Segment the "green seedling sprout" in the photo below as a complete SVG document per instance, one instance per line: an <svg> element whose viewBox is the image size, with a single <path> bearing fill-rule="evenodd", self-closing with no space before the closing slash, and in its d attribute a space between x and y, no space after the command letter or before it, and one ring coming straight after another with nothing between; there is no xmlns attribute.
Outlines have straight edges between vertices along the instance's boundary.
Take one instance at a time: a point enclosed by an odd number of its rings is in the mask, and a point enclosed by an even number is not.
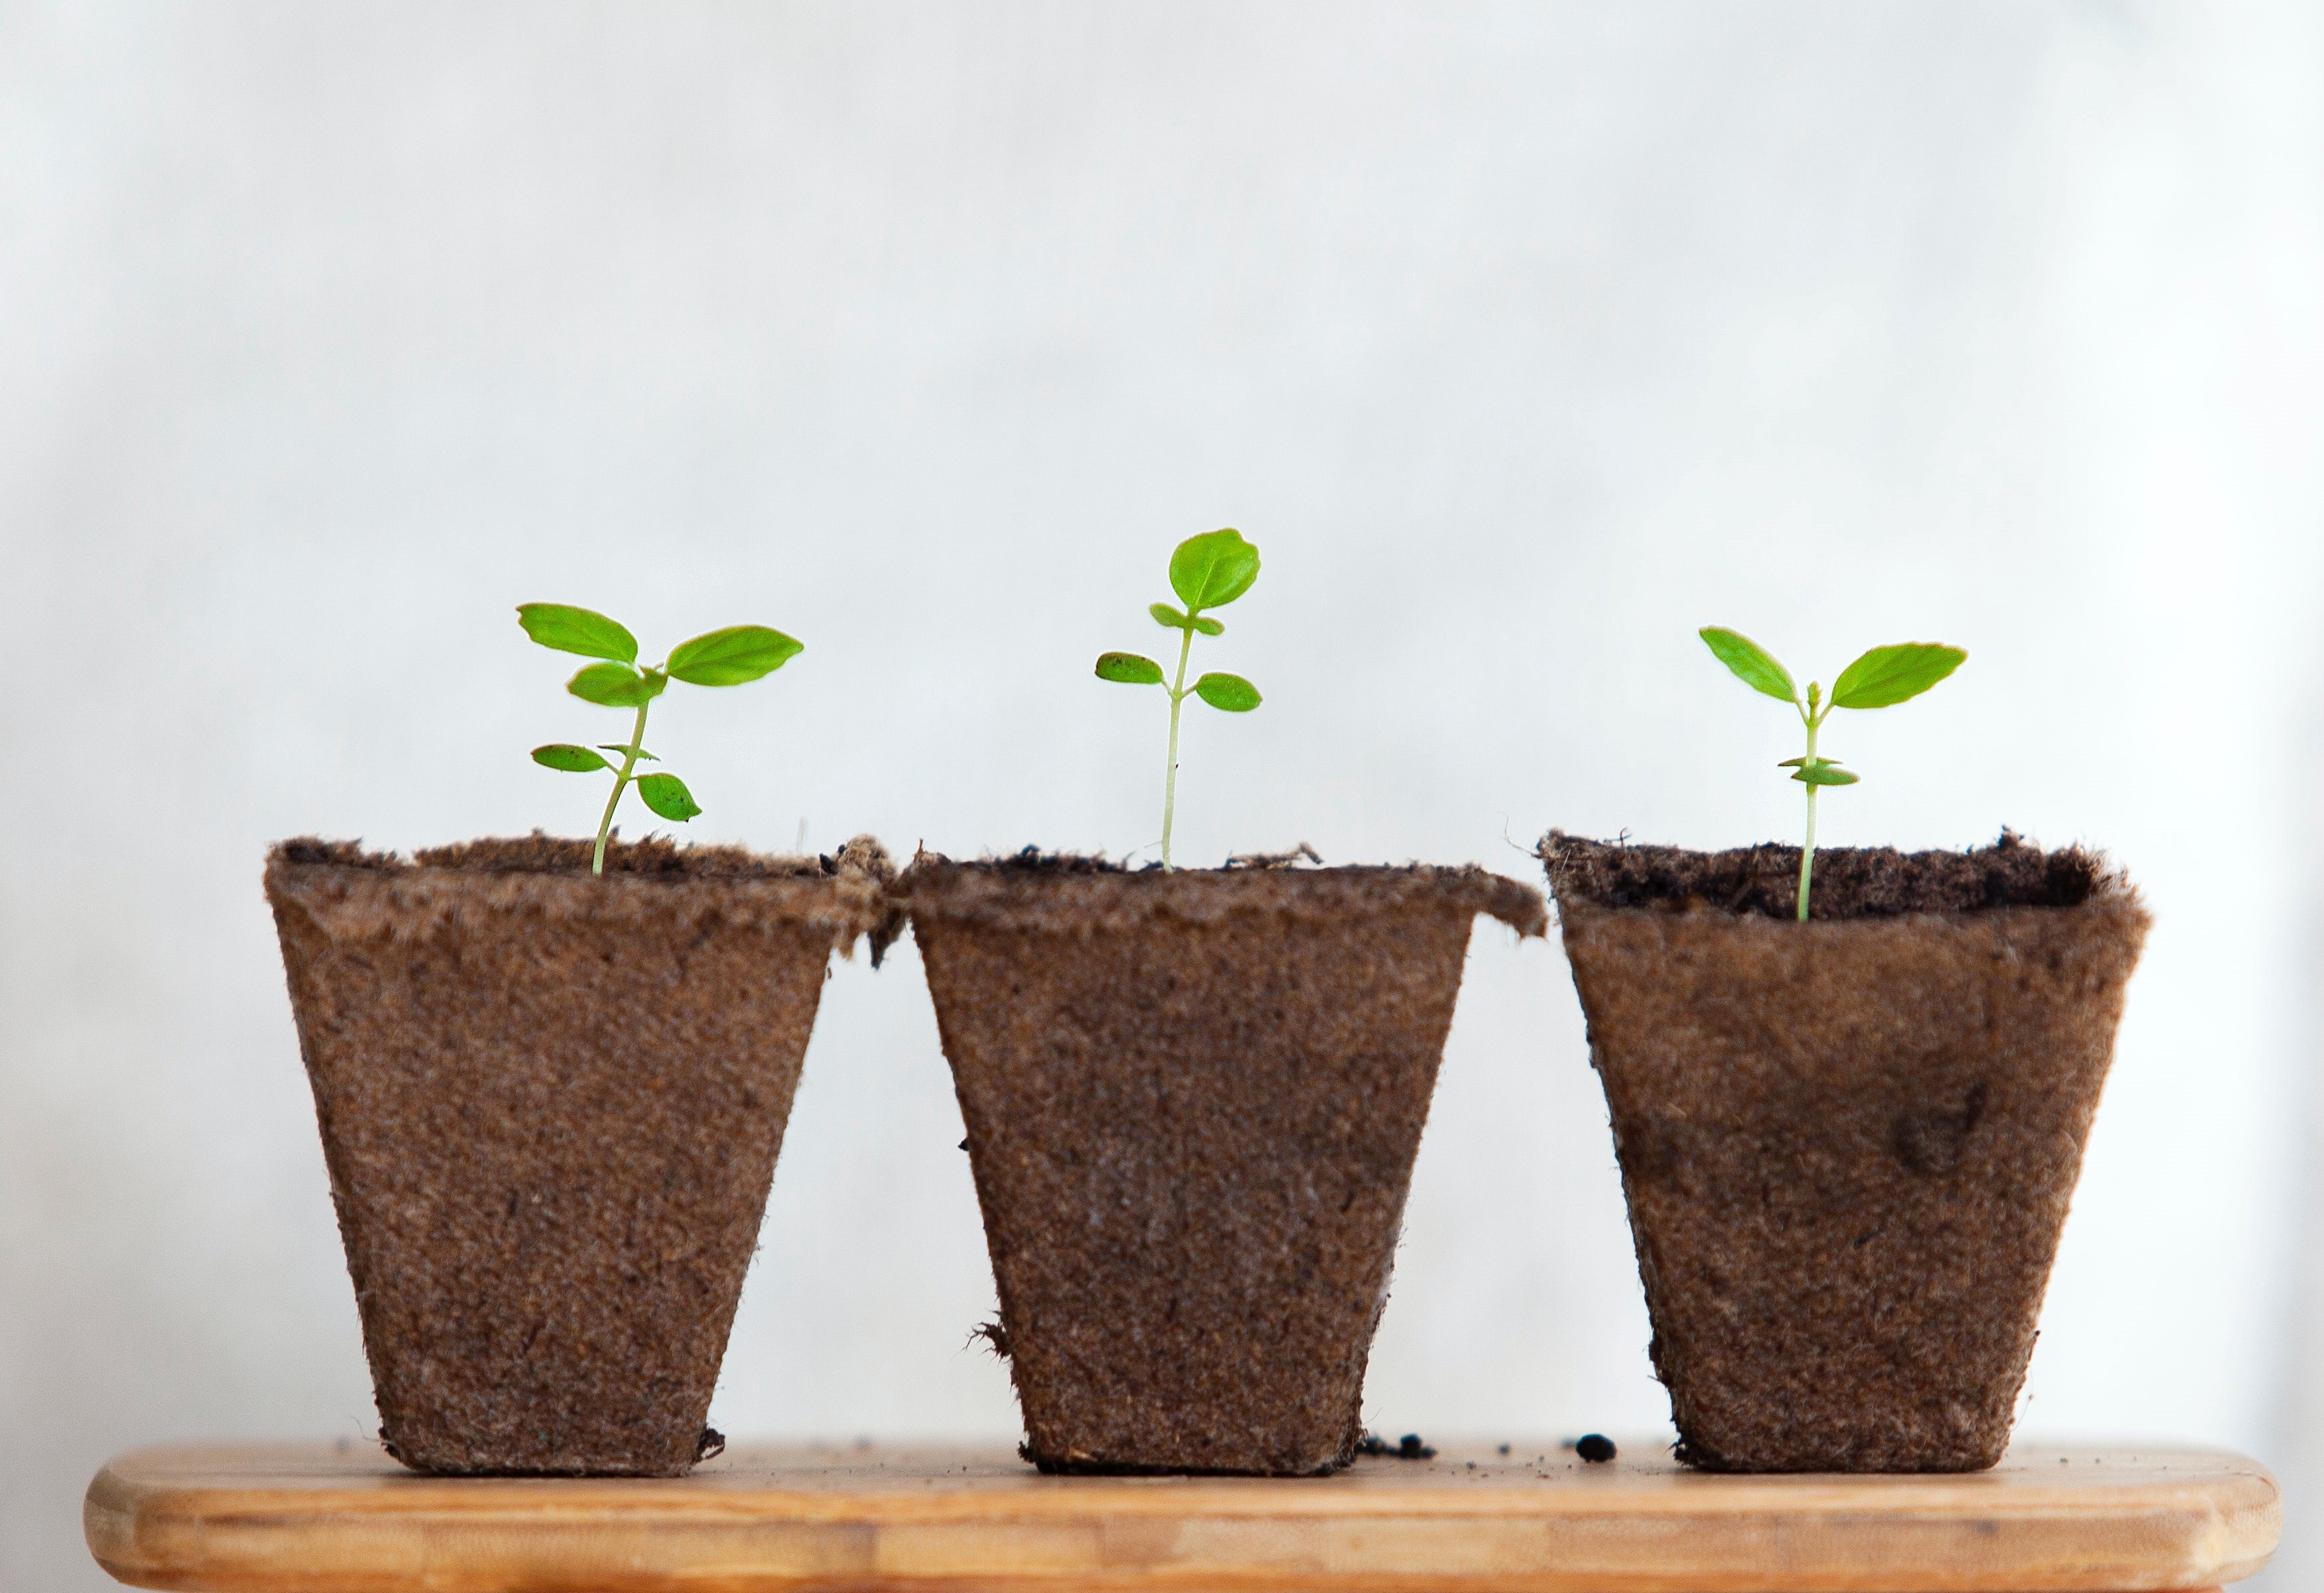
<svg viewBox="0 0 2324 1593"><path fill-rule="evenodd" d="M1807 786L1805 833L1797 896L1797 919L1808 920L1815 840L1816 798L1821 787L1854 785L1859 777L1817 753L1818 732L1834 708L1877 709L1899 704L1924 693L1953 672L1967 658L1965 649L1939 644L1910 643L1873 648L1857 658L1837 678L1829 702L1822 700L1820 683L1811 682L1803 703L1785 667L1756 643L1733 630L1707 626L1698 633L1715 656L1739 679L1759 692L1790 704L1798 712L1806 732L1805 754L1777 765L1793 769L1792 778Z"/></svg>
<svg viewBox="0 0 2324 1593"><path fill-rule="evenodd" d="M800 641L766 626L748 625L723 628L680 643L659 666L638 667L638 641L625 627L602 613L569 605L534 603L518 607L519 622L530 638L540 646L599 660L584 667L567 683L569 694L598 705L636 710L632 736L626 743L599 744L596 750L564 742L540 746L530 754L536 764L576 774L612 770L616 777L597 830L591 872L601 877L608 838L620 800L632 782L648 808L665 819L684 823L702 812L684 782L673 773L633 774L640 760L659 761L643 744L650 705L673 679L706 686L732 686L760 679L803 650ZM618 766L602 754L619 754Z"/></svg>
<svg viewBox="0 0 2324 1593"><path fill-rule="evenodd" d="M1246 713L1261 704L1261 695L1248 679L1224 672L1205 672L1188 687L1185 679L1194 635L1217 636L1223 632L1223 623L1203 612L1232 603L1253 585L1260 567L1259 550L1235 529L1225 529L1187 539L1173 552L1168 569L1169 582L1184 610L1161 602L1149 605L1149 613L1159 625L1182 633L1176 676L1167 681L1170 712L1161 852L1164 868L1170 868L1181 709L1184 699L1192 694L1220 711ZM1099 657L1094 670L1100 679L1130 685L1164 685L1167 679L1159 663L1139 655L1111 650Z"/></svg>

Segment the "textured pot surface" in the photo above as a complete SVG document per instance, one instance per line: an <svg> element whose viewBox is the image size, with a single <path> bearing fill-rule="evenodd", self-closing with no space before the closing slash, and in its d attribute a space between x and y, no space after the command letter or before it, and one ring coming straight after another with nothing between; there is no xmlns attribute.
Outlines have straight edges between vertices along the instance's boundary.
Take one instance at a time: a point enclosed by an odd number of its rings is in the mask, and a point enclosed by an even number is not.
<svg viewBox="0 0 2324 1593"><path fill-rule="evenodd" d="M2006 835L1997 847L1966 853L1818 852L1814 921L1790 921L1797 850L1772 846L1716 855L1553 838L1545 844L1567 950L1608 1102L1654 1334L1652 1354L1690 1462L1730 1470L1959 1471L1992 1466L2006 1448L2052 1261L2148 917L2134 895L2086 852L2043 853Z"/></svg>
<svg viewBox="0 0 2324 1593"><path fill-rule="evenodd" d="M1046 1469L1314 1474L1347 1462L1360 1437L1360 1389L1409 1180L1477 912L1538 935L1546 917L1537 892L1479 870L1424 868L1126 872L1074 860L961 864L923 856L902 877L966 1127L1001 1306L999 1334L1023 1409L1027 1457Z"/></svg>
<svg viewBox="0 0 2324 1593"><path fill-rule="evenodd" d="M587 875L587 844L537 838L423 852L417 864L311 841L277 846L265 870L386 1443L403 1462L427 1472L678 1475L693 1465L832 951L881 924L881 856L867 837L832 864L651 843L613 849L604 879Z"/></svg>

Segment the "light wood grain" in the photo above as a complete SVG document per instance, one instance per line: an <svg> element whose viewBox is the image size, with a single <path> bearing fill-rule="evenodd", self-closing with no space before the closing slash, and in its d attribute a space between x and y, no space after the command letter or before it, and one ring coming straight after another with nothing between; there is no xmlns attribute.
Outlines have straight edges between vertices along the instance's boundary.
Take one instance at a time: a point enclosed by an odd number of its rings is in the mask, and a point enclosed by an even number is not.
<svg viewBox="0 0 2324 1593"><path fill-rule="evenodd" d="M872 1447L738 1449L682 1480L432 1479L410 1475L364 1445L267 1445L154 1448L116 1459L93 1479L84 1510L90 1550L111 1574L135 1586L237 1593L998 1593L1003 1589L1120 1593L2106 1593L2211 1588L2251 1574L2273 1552L2282 1524L2277 1485L2259 1464L2218 1450L2018 1449L1994 1472L1952 1477L1717 1477L1687 1473L1646 1445L1628 1446L1615 1463L1586 1467L1550 1445L1449 1447L1431 1464L1378 1459L1323 1479L1042 1478L1003 1450Z"/></svg>

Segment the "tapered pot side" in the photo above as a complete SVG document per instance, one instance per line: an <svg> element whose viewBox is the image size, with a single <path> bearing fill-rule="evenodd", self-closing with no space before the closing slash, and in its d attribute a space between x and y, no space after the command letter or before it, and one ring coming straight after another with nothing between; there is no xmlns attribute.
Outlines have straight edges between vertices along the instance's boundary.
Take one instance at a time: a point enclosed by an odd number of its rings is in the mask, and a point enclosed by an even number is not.
<svg viewBox="0 0 2324 1593"><path fill-rule="evenodd" d="M589 875L589 843L538 837L423 851L413 862L309 840L276 846L265 873L387 1447L408 1466L428 1472L678 1476L713 1441L704 1423L832 953L887 925L886 856L866 836L835 859L763 859L734 849L617 844L601 879Z"/></svg>
<svg viewBox="0 0 2324 1593"><path fill-rule="evenodd" d="M1487 913L1530 935L1545 930L1539 893L1480 870L1429 868L1135 871L1070 858L958 863L924 854L901 876L966 1129L1001 1307L995 1343L1008 1356L1025 1423L1025 1456L1046 1470L1313 1474L1344 1465L1360 1440L1362 1378L1475 914Z"/></svg>
<svg viewBox="0 0 2324 1593"><path fill-rule="evenodd" d="M1969 852L1818 852L1812 921L1793 922L1799 851L1775 845L1716 854L1593 843L1553 833L1542 846L1609 1114L1653 1330L1652 1362L1670 1394L1683 1459L1709 1469L1749 1471L1967 1471L1993 1466L2006 1449L2052 1261L2148 917L2130 887L2081 850L2045 852L2014 838Z"/></svg>

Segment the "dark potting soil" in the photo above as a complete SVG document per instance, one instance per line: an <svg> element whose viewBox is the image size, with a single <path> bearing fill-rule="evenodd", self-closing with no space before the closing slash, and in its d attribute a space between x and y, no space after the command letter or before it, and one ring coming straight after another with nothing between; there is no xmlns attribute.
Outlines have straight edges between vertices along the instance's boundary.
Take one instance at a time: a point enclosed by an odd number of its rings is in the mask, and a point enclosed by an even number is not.
<svg viewBox="0 0 2324 1593"><path fill-rule="evenodd" d="M2047 852L2006 830L1993 845L1964 852L1930 851L1906 854L1888 848L1828 848L1816 852L1811 889L1811 917L1841 919L2003 907L2073 907L2091 898L2106 880L2103 859L2077 846ZM1801 848L1775 843L1717 852L1589 841L1552 831L1538 848L1561 901L1578 898L1602 907L1685 911L1707 908L1795 920Z"/></svg>
<svg viewBox="0 0 2324 1593"><path fill-rule="evenodd" d="M1837 851L1818 855L1812 922L1791 921L1795 849L1770 847L1710 855L1549 836L1543 848L1610 1116L1654 1331L1651 1358L1671 1396L1684 1461L1738 1470L1969 1470L1993 1465L2006 1447L2052 1263L2148 918L2133 891L2089 852L2045 852L2014 837L1966 854Z"/></svg>
<svg viewBox="0 0 2324 1593"><path fill-rule="evenodd" d="M1032 855L966 864L923 854L898 883L909 905L964 1119L1001 1306L1001 1334L1026 1422L1025 1456L1045 1470L1316 1473L1345 1464L1357 1451L1363 1373L1474 915L1485 911L1531 935L1546 926L1539 893L1476 869L1250 869L1130 872L1096 860Z"/></svg>
<svg viewBox="0 0 2324 1593"><path fill-rule="evenodd" d="M988 857L971 866L992 872L1012 875L1104 875L1168 872L1157 860L1134 866L1097 854L1047 852L1029 844L1015 852ZM1280 852L1240 854L1230 858L1223 870L1185 870L1177 871L1194 874L1297 868L1302 864L1322 865L1323 860L1308 843ZM932 861L950 862L929 854Z"/></svg>
<svg viewBox="0 0 2324 1593"><path fill-rule="evenodd" d="M409 861L397 854L366 852L359 842L298 838L279 843L274 854L290 863L328 863L393 873L426 869L476 873L538 873L588 875L595 848L592 840L555 837L537 831L526 837L478 839L420 851ZM638 843L610 841L605 859L608 874L674 879L701 878L808 879L837 875L840 864L835 857L766 857L738 847L686 845L658 835Z"/></svg>
<svg viewBox="0 0 2324 1593"><path fill-rule="evenodd" d="M604 879L587 876L587 843L535 838L441 849L411 862L309 839L278 846L265 871L387 1446L405 1464L433 1472L678 1475L716 1441L704 1423L832 952L883 925L887 859L867 837L852 843L827 873L818 860L754 860L730 849L613 846Z"/></svg>

